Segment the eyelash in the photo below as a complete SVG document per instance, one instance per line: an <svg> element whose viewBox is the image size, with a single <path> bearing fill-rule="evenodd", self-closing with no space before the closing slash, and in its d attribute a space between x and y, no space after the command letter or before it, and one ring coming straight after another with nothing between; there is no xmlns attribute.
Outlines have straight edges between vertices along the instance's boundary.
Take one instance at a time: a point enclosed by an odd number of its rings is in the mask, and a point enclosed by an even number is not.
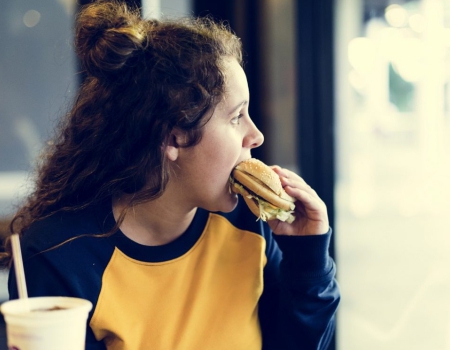
<svg viewBox="0 0 450 350"><path fill-rule="evenodd" d="M232 117L231 123L232 121L232 124L236 125L240 125L240 120L243 116L242 112L241 114L240 114L237 116L233 118Z"/></svg>

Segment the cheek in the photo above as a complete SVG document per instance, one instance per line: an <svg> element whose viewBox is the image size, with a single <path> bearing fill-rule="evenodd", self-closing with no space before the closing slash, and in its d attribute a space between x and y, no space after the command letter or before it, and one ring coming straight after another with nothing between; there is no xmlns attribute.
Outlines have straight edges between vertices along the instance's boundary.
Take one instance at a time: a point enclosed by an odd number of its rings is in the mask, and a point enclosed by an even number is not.
<svg viewBox="0 0 450 350"><path fill-rule="evenodd" d="M205 148L201 156L201 170L199 177L210 183L215 188L219 191L227 184L231 172L240 156L240 151L235 149L237 147L230 147L230 144L225 144L220 147L212 147Z"/></svg>
<svg viewBox="0 0 450 350"><path fill-rule="evenodd" d="M224 123L219 123L215 120L211 120L211 122L206 130L200 143L197 155L197 159L201 159L202 167L204 169L208 172L208 177L212 174L218 178L213 181L217 181L221 182L226 181L232 169L241 155L242 151L242 136L238 129Z"/></svg>
<svg viewBox="0 0 450 350"><path fill-rule="evenodd" d="M228 149L228 152L236 153L240 153L242 151L243 141L243 137L242 132L233 129L225 134L220 135L220 141L224 148Z"/></svg>
<svg viewBox="0 0 450 350"><path fill-rule="evenodd" d="M214 167L217 167L216 171L220 171L220 169L228 171L234 166L241 153L241 147L237 143L232 140L228 139L227 142L222 143L219 147L212 147L208 150L209 154L209 160L210 164L214 164Z"/></svg>
<svg viewBox="0 0 450 350"><path fill-rule="evenodd" d="M240 155L242 148L242 140L237 132L230 132L227 130L220 132L217 129L216 132L210 134L203 140L205 141L203 145L204 150L208 155L208 157L214 158L221 159L226 161L227 158L231 160Z"/></svg>

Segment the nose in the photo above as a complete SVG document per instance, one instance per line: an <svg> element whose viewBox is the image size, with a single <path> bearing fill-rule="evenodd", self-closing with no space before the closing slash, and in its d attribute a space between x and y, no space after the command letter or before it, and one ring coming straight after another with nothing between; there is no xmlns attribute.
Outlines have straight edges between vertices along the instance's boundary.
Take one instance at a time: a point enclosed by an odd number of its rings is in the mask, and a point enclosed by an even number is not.
<svg viewBox="0 0 450 350"><path fill-rule="evenodd" d="M249 121L246 135L245 136L243 142L243 147L252 149L261 146L264 141L264 136L261 132L256 126L250 118L247 120Z"/></svg>

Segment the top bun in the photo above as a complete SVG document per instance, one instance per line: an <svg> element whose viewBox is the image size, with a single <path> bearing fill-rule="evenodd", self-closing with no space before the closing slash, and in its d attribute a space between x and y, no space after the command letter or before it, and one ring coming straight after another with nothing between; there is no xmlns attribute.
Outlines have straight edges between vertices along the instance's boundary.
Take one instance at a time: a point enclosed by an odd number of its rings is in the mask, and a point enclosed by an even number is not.
<svg viewBox="0 0 450 350"><path fill-rule="evenodd" d="M277 173L271 168L260 160L253 158L245 160L238 164L235 169L248 174L254 177L256 181L257 181L271 189L275 194L285 200L291 202L295 202L295 198L294 198L287 194L283 188L279 177Z"/></svg>
<svg viewBox="0 0 450 350"><path fill-rule="evenodd" d="M251 158L242 162L235 167L239 170L254 176L267 186L274 192L278 195L282 192L283 189L280 180L278 176L271 168L261 161L255 158Z"/></svg>

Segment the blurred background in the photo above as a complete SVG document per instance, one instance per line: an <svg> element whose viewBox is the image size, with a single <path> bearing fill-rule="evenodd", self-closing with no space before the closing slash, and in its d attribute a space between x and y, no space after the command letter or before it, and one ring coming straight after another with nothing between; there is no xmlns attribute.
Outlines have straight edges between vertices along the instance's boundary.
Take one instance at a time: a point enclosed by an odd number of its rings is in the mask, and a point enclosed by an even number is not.
<svg viewBox="0 0 450 350"><path fill-rule="evenodd" d="M270 164L278 164L299 172L327 203L334 233L331 252L337 263L342 302L339 310L336 337L329 350L450 350L450 230L447 226L450 210L450 95L450 0L391 1L387 0L231 0L222 2L210 0L129 0L130 4L141 7L144 17L176 17L188 15L209 15L228 22L242 39L245 53L244 61L251 94L250 114L265 136L265 144L253 154ZM72 45L73 20L80 6L88 1L62 0L2 0L0 15L0 232L3 238L9 220L31 187L32 170L42 148L49 140L59 117L67 111L82 79ZM7 270L0 274L0 302L7 299ZM0 348L4 345L4 330Z"/></svg>

